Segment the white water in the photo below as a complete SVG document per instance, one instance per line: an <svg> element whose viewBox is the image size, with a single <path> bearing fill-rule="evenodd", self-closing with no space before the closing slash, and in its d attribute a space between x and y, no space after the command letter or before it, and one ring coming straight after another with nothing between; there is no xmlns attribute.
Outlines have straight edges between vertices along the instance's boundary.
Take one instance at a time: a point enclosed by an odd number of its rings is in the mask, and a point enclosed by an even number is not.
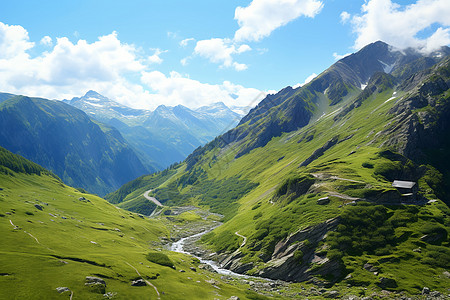
<svg viewBox="0 0 450 300"><path fill-rule="evenodd" d="M229 270L225 269L220 266L214 261L210 260L206 260L184 250L184 244L189 240L198 238L207 233L211 231L212 230L207 230L184 238L182 238L178 241L173 243L170 248L170 250L176 252L190 255L200 260L201 263L210 265L218 274L236 276L248 278L249 276L236 273Z"/></svg>

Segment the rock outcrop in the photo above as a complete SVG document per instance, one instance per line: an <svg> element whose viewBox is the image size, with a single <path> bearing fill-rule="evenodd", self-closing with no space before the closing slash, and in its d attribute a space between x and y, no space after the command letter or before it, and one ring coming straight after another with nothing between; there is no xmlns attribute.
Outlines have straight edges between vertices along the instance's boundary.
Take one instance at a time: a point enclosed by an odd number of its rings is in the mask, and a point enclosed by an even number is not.
<svg viewBox="0 0 450 300"><path fill-rule="evenodd" d="M266 267L259 271L258 275L274 279L279 279L298 282L309 280L312 275L319 275L332 274L337 278L340 274L340 262L331 260L324 256L320 256L316 251L317 244L325 238L328 232L335 229L339 223L339 218L337 217L315 226L309 227L292 234L277 244L271 258L268 262Z"/></svg>
<svg viewBox="0 0 450 300"><path fill-rule="evenodd" d="M327 275L331 274L336 278L340 277L341 269L340 262L328 259L325 255L320 254L316 251L318 243L324 239L329 231L334 230L339 223L339 216L314 226L307 227L292 234L277 243L271 257L270 257L263 268L256 275L263 277L288 281L300 282L309 280L314 275ZM242 263L243 253L238 249L230 255L221 258L220 262L223 267L237 273L244 273L250 270L255 266L251 263Z"/></svg>

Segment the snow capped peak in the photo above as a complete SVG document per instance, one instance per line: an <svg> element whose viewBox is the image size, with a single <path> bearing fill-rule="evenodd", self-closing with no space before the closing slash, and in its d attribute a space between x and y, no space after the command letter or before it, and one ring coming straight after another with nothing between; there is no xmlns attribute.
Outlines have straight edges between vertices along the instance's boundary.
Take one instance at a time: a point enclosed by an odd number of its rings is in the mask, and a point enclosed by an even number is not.
<svg viewBox="0 0 450 300"><path fill-rule="evenodd" d="M95 91L91 90L90 89L82 98L83 100L88 101L111 101L111 100Z"/></svg>

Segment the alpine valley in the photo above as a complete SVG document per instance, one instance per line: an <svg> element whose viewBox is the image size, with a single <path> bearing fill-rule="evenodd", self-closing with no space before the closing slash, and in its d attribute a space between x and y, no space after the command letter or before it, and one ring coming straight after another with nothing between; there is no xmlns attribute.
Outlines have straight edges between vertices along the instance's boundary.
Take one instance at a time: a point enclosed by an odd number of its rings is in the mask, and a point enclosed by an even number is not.
<svg viewBox="0 0 450 300"><path fill-rule="evenodd" d="M338 61L306 85L296 88L287 87L266 97L230 130L214 138L239 116L221 104L193 111L181 106L171 108L162 106L152 112L124 107L92 91L82 97L63 102L4 94L0 94L0 147L0 175L0 222L2 237L0 263L0 298L35 299L141 299L145 298L171 299L448 299L450 282L450 254L448 234L450 227L450 47L426 55L413 49L397 50L379 40ZM109 187L123 186L102 198L69 186L80 186L77 173L91 183L99 181L97 193L104 194L110 190L99 188L110 179ZM191 151L185 160L171 165L164 155L171 153L181 158ZM80 153L89 155L87 161ZM165 170L152 172L169 165Z"/></svg>

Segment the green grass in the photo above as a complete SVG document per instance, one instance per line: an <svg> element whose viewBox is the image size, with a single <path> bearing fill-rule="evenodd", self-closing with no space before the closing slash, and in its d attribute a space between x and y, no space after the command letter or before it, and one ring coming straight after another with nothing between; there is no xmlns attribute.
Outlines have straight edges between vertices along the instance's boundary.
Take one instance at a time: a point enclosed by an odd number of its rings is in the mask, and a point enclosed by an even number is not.
<svg viewBox="0 0 450 300"><path fill-rule="evenodd" d="M104 299L103 295L91 292L84 284L85 276L95 276L103 278L106 282L106 292L116 293L115 299L132 299L157 298L153 287L132 287L130 282L140 277L133 267L137 269L144 279L148 280L156 286L161 294L161 299L208 299L216 297L227 299L233 295L249 300L244 290L239 284L231 285L221 280L220 276L203 270L192 271L188 268L199 265L184 254L159 251L162 246L159 237L170 237L170 232L163 221L155 219L148 219L134 213L120 209L96 196L80 192L63 184L56 178L46 175L17 173L8 168L7 174L0 174L0 231L2 238L0 245L0 299L67 299L69 294L58 295L56 287L69 287L74 294L74 299ZM211 278L218 282L220 290L205 282ZM165 266L169 260L176 270ZM35 204L42 206L42 210L36 209ZM80 201L79 197L83 197L89 201ZM160 255L156 260L154 252ZM179 269L187 270L180 274ZM152 259L148 260L150 252Z"/></svg>
<svg viewBox="0 0 450 300"><path fill-rule="evenodd" d="M213 251L229 253L239 249L243 255L241 262L253 262L255 267L251 272L264 268L277 243L291 234L307 227L316 225L336 216L341 216L349 223L342 224L335 236L330 235L330 243L335 245L326 253L330 257L341 260L346 272L352 274L352 282L366 286L371 290L379 290L379 277L361 268L368 261L376 261L382 268L382 277L398 277L396 290L405 290L410 293L416 293L425 285L444 292L450 282L442 274L444 268L435 266L445 265L447 253L442 247L448 247L449 214L447 206L441 201L445 195L443 183L446 179L445 172L441 173L439 163L414 162L386 147L393 131L398 124L397 116L391 112L397 102L412 96L405 92L393 89L394 81L392 77L384 74L377 74L373 81L380 82L375 88L362 92L347 86L348 93L345 97L337 91L336 98L343 98L330 107L331 99L322 93L308 94L308 112L313 113L310 124L281 135L275 131L268 142L265 136L254 140L255 135L266 133L267 125L273 123L271 117L278 112L280 122L288 122L292 116L282 116L284 112L275 109L251 124L247 122L234 132L249 133L245 138L226 146L220 138L198 150L183 163L176 174L166 180L158 190L165 190L167 203L195 203L216 209L227 214L226 222L202 239ZM394 179L418 181L420 195L432 199L441 199L432 204L414 209L401 206L375 205L400 196L391 186ZM246 181L255 186L244 193L238 193L236 199L229 201L228 182L237 186ZM442 235L441 239L431 243L420 241L421 237L426 234L423 230L430 223L435 224L425 231L430 235ZM372 201L375 206L347 206L353 197ZM318 205L316 200L326 196L332 201L326 205ZM241 240L235 232L247 237L247 245L240 247ZM306 166L299 166L315 153L316 157ZM344 287L348 282L340 277L337 286ZM406 141L398 139L397 148L404 146ZM332 146L321 152L317 150L327 144ZM411 251L421 246L422 254ZM439 158L446 157L446 152L434 156ZM446 98L439 96L440 102L448 99L448 92ZM295 107L292 99L285 103ZM364 292L355 288L358 293Z"/></svg>

